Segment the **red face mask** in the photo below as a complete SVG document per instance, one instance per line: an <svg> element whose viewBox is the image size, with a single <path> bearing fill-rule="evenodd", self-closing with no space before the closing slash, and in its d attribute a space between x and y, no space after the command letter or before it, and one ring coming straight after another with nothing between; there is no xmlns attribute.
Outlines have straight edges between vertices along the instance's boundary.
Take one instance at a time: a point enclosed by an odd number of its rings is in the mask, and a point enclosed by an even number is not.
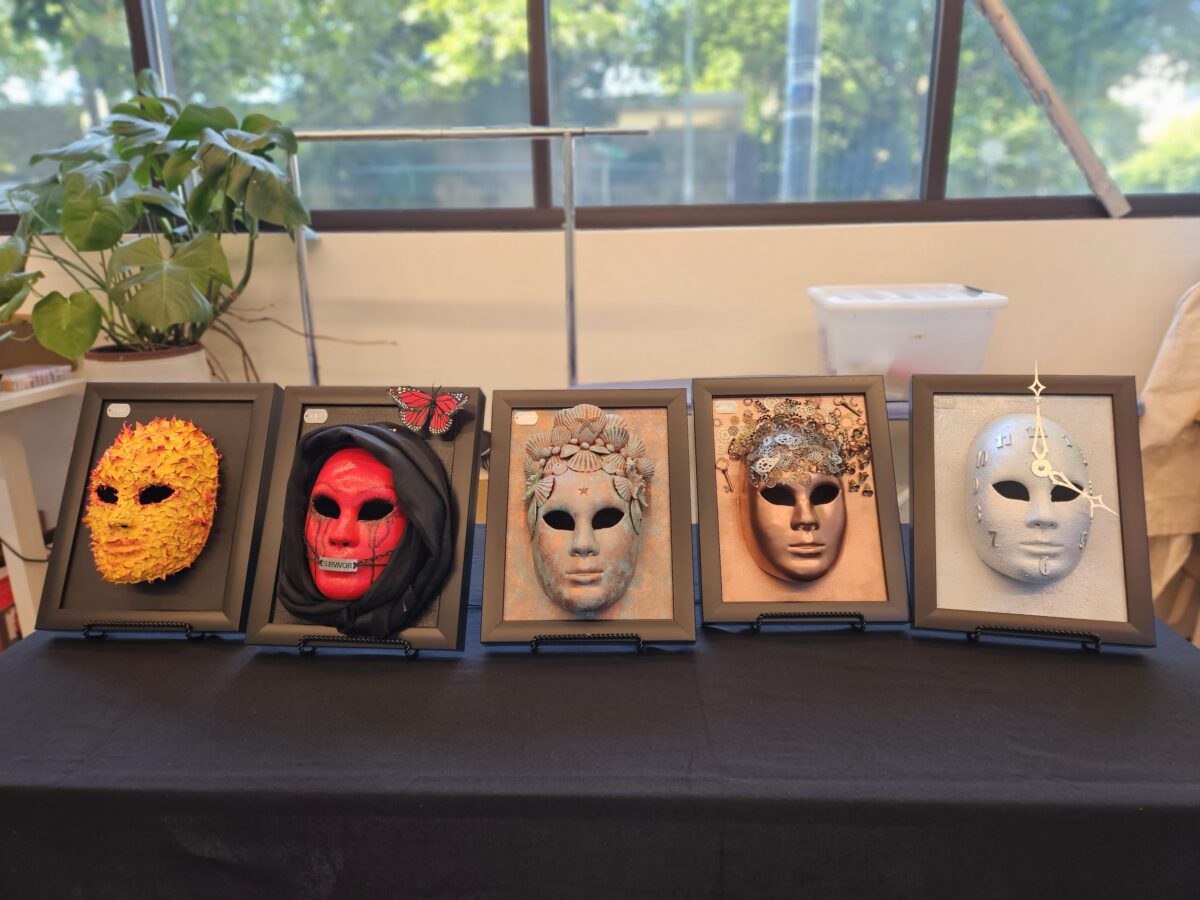
<svg viewBox="0 0 1200 900"><path fill-rule="evenodd" d="M398 503L391 470L365 450L354 448L337 451L323 465L313 486L305 523L305 536L310 572L318 591L328 600L351 601L359 599L382 573L407 528L407 516Z"/></svg>

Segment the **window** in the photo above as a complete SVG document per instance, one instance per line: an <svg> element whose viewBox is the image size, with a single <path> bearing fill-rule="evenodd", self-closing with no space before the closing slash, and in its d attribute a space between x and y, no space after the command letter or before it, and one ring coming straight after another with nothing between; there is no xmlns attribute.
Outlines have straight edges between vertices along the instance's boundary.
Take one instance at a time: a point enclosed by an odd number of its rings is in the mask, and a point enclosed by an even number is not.
<svg viewBox="0 0 1200 900"><path fill-rule="evenodd" d="M585 205L788 202L918 198L933 19L933 0L859 0L855 2L764 0L551 0L552 117L555 122L650 128L650 138L588 139L580 142L577 163L577 201Z"/></svg>
<svg viewBox="0 0 1200 900"><path fill-rule="evenodd" d="M1129 193L1200 192L1200 2L1173 0L1096 0L1048 3L1043 0L1008 0L1007 4L1069 109L1121 189ZM992 29L972 3L965 11L947 190L949 197L1087 194L1087 184L1042 112L1033 105L1025 88L1009 64Z"/></svg>
<svg viewBox="0 0 1200 900"><path fill-rule="evenodd" d="M129 34L122 6L114 2L46 3L39 0L0 0L0 169L0 208L8 208L7 192L15 186L50 173L55 163L45 162L32 167L27 163L33 153L69 144L101 118L128 92L133 80Z"/></svg>
<svg viewBox="0 0 1200 900"><path fill-rule="evenodd" d="M162 58L167 86L188 100L268 111L298 130L576 124L651 129L650 136L589 137L577 143L575 188L581 226L741 224L1103 214L1069 155L1013 70L990 26L970 0L62 0L0 0L0 186L12 186L50 169L26 165L30 152L70 142L131 89L133 61ZM1200 0L1006 0L1066 103L1139 214L1200 213ZM319 227L556 227L561 221L561 155L558 141L301 143L303 192Z"/></svg>

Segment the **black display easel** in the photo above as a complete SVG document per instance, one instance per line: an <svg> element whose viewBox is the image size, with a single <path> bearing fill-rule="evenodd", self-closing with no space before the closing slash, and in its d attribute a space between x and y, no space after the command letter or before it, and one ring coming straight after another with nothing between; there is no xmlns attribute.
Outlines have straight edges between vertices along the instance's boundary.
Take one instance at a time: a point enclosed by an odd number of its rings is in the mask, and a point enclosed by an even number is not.
<svg viewBox="0 0 1200 900"><path fill-rule="evenodd" d="M195 633L191 624L182 622L141 622L117 620L97 620L99 621L85 623L81 630L83 638L95 640L105 638L110 634L129 632L137 633L180 632L185 639L195 640L204 638L206 633Z"/></svg>
<svg viewBox="0 0 1200 900"><path fill-rule="evenodd" d="M751 630L755 633L760 633L764 624L782 623L795 624L825 624L833 622L847 622L853 630L860 633L866 630L866 621L863 613L853 612L824 612L808 611L806 612L780 612L760 614L750 626Z"/></svg>
<svg viewBox="0 0 1200 900"><path fill-rule="evenodd" d="M644 643L642 637L636 633L612 633L536 635L530 640L530 651L534 654L538 653L540 646L550 644L559 644L576 645L589 643L596 644L611 644L630 643L634 645L638 653L644 652Z"/></svg>
<svg viewBox="0 0 1200 900"><path fill-rule="evenodd" d="M297 649L299 656L313 656L319 646L376 649L402 652L405 658L416 658L420 651L405 639L377 639L339 635L304 635L298 640Z"/></svg>
<svg viewBox="0 0 1200 900"><path fill-rule="evenodd" d="M1083 650L1097 652L1102 648L1102 641L1099 635L1090 632L1054 629L995 626L978 626L974 631L967 634L968 642L979 643L984 633L1003 637L1032 638L1064 642L1079 642Z"/></svg>

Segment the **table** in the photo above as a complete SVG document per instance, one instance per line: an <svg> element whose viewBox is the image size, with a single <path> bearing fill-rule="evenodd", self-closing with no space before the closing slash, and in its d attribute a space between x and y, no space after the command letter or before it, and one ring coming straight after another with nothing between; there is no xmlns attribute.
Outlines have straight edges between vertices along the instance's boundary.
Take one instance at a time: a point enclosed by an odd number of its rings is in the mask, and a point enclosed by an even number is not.
<svg viewBox="0 0 1200 900"><path fill-rule="evenodd" d="M118 637L97 641L39 632L0 656L0 891L4 896L341 897L359 896L606 897L1116 896L1196 897L1200 873L1200 653L1160 624L1156 650L1088 653L1069 647L919 634L900 628L702 632L695 647L577 650L479 647L479 610L471 609L465 654L425 653L416 660L325 650L308 659L284 648L252 648L230 639Z"/></svg>
<svg viewBox="0 0 1200 900"><path fill-rule="evenodd" d="M38 452L52 455L55 469L61 469L61 481L65 479L71 443L76 427L86 382L78 375L62 381L25 390L0 393L0 535L22 555L32 560L45 560L47 552L38 513L38 504L29 463L29 451L39 436L53 436L38 448ZM22 632L28 634L33 631L45 573L45 563L24 561L9 551L5 557ZM55 515L59 510L56 503L49 513Z"/></svg>

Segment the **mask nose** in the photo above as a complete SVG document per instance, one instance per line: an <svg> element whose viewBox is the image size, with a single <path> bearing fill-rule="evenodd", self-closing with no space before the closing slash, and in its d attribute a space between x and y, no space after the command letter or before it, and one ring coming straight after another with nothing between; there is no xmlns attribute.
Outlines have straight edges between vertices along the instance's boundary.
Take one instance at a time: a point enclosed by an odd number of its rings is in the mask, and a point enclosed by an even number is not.
<svg viewBox="0 0 1200 900"><path fill-rule="evenodd" d="M1025 518L1025 523L1028 527L1045 529L1058 528L1058 522L1053 510L1050 495L1050 486L1048 482L1043 488L1033 491L1031 497L1028 511Z"/></svg>
<svg viewBox="0 0 1200 900"><path fill-rule="evenodd" d="M111 513L109 520L111 527L117 529L128 529L134 526L135 520L134 510L129 506L123 503L118 503Z"/></svg>
<svg viewBox="0 0 1200 900"><path fill-rule="evenodd" d="M589 521L582 521L583 517L579 517L571 542L570 556L587 557L598 555L599 549L596 542L594 530Z"/></svg>
<svg viewBox="0 0 1200 900"><path fill-rule="evenodd" d="M331 545L343 547L351 547L357 545L360 541L358 517L344 512L335 521L329 531L329 541Z"/></svg>
<svg viewBox="0 0 1200 900"><path fill-rule="evenodd" d="M815 511L811 502L806 494L800 493L797 497L790 523L793 531L814 531L820 529L820 523L816 516Z"/></svg>

